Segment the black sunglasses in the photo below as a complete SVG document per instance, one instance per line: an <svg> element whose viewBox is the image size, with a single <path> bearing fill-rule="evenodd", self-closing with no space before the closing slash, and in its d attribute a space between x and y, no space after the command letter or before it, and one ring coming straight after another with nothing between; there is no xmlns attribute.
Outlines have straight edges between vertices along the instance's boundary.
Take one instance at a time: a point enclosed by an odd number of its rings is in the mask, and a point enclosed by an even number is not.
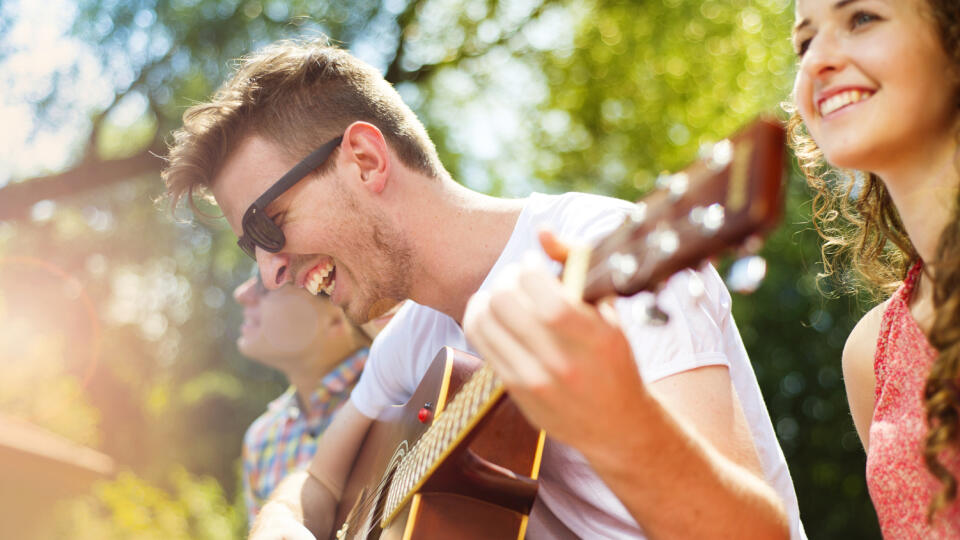
<svg viewBox="0 0 960 540"><path fill-rule="evenodd" d="M242 218L242 234L237 241L238 246L249 256L256 260L255 248L258 247L272 253L279 252L285 244L285 237L283 231L267 215L265 211L267 206L315 169L322 165L332 152L342 142L342 135L328 142L310 154L285 174L248 207Z"/></svg>

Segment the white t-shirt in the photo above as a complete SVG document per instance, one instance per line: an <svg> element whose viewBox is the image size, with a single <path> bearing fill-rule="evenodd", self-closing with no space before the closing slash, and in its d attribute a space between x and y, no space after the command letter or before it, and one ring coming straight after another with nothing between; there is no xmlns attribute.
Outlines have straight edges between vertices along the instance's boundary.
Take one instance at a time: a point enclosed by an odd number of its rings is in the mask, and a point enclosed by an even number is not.
<svg viewBox="0 0 960 540"><path fill-rule="evenodd" d="M699 271L687 270L674 275L657 295L657 305L671 316L668 323L660 327L647 324L634 313L646 308L645 293L617 300L616 305L643 379L648 383L684 371L707 365L727 366L760 457L766 478L784 500L793 538L805 538L799 516L798 504L786 462L779 446L757 382L730 311L731 297L714 269L708 265ZM437 353L444 345L474 353L458 324L443 313L408 301L374 342L363 373L350 398L360 412L375 419L385 407L408 401ZM527 531L528 538L555 538L563 535L554 520L560 519L565 527L581 538L644 538L641 528L577 450L548 438L543 453L538 496ZM491 287L505 267L532 252L542 254L535 232L547 226L565 241L592 244L620 225L632 205L624 201L588 194L570 193L563 195L533 194L525 204L510 239L479 289ZM695 300L688 293L690 280L700 278L705 293Z"/></svg>

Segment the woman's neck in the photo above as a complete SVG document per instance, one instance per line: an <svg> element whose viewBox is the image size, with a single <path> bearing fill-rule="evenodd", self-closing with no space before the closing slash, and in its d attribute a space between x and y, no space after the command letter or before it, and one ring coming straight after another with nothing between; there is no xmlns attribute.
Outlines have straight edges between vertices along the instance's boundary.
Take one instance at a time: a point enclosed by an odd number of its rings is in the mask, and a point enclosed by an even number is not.
<svg viewBox="0 0 960 540"><path fill-rule="evenodd" d="M938 241L943 228L956 214L957 189L960 182L957 159L958 149L955 139L951 138L938 145L929 145L909 159L898 159L895 164L878 173L885 185L898 212L908 236L921 258L929 262L935 261Z"/></svg>

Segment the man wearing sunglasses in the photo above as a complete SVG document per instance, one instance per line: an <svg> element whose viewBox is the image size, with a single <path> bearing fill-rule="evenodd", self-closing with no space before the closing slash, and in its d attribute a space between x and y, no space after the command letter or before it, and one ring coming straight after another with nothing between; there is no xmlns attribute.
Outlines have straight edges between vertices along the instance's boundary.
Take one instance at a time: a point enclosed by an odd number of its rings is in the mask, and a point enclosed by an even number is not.
<svg viewBox="0 0 960 540"><path fill-rule="evenodd" d="M359 327L351 323L339 308L333 305L326 296L310 294L305 290L287 285L269 292L263 285L257 273L234 289L234 298L243 308L243 322L237 342L238 349L245 357L282 372L290 384L288 390L272 401L265 412L252 423L244 436L242 449L244 497L251 523L274 488L291 472L305 468L315 452L317 441L335 412L347 399L362 370L370 342L389 320L388 315Z"/></svg>
<svg viewBox="0 0 960 540"><path fill-rule="evenodd" d="M754 376L729 311L729 295L713 269L683 272L669 281L660 296L671 315L668 325L649 327L639 318L647 300L639 296L594 308L564 294L554 274L539 267L517 268L528 252L560 256L564 246L543 227L567 241L588 243L614 230L633 206L622 201L584 194L534 195L522 200L497 199L467 189L450 178L419 120L377 71L341 50L318 43L281 42L245 59L210 102L190 107L174 139L164 177L173 201L209 188L239 240L240 247L256 259L268 290L291 283L312 293L325 292L355 323L373 319L401 299L411 298L374 344L360 381L330 425L307 472L289 477L263 508L250 536L255 539L328 537L338 527L333 516L354 458L372 421L390 404L406 402L441 345L481 352L531 422L548 431L537 497L526 532L530 538L717 537L732 538L802 536L792 484ZM705 292L692 298L692 283Z"/></svg>

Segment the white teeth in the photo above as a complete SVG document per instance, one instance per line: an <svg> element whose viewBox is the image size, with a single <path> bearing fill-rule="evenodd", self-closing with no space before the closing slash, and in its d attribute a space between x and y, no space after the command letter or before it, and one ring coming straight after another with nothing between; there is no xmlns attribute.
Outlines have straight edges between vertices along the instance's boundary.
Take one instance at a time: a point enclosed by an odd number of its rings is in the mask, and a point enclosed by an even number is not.
<svg viewBox="0 0 960 540"><path fill-rule="evenodd" d="M335 289L335 279L331 279L328 285L323 288L323 292L329 296L332 296Z"/></svg>
<svg viewBox="0 0 960 540"><path fill-rule="evenodd" d="M321 290L328 295L332 294L334 288L334 284L333 280L321 289L321 285L329 274L333 271L334 265L331 260L326 263L315 267L306 278L304 284L304 288L308 290L311 294L316 295Z"/></svg>
<svg viewBox="0 0 960 540"><path fill-rule="evenodd" d="M834 95L820 103L820 115L825 116L839 109L851 104L867 99L873 95L871 91L849 90Z"/></svg>
<svg viewBox="0 0 960 540"><path fill-rule="evenodd" d="M305 287L311 294L316 295L318 291L319 285L322 280L322 278L319 273L313 273L308 279L305 284Z"/></svg>

